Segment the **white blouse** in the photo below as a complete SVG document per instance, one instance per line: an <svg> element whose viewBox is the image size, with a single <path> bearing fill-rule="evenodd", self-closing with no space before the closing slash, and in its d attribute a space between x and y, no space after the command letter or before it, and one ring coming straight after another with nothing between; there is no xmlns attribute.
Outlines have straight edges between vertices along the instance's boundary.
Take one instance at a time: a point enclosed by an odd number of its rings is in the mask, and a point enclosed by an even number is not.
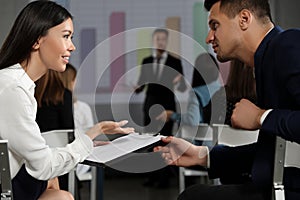
<svg viewBox="0 0 300 200"><path fill-rule="evenodd" d="M86 103L82 101L78 100L74 103L74 122L75 128L85 130L88 128L92 127L94 124L93 115L90 106Z"/></svg>
<svg viewBox="0 0 300 200"><path fill-rule="evenodd" d="M82 162L91 152L93 147L93 142L86 134L78 132L80 131L75 129L75 140L70 144L62 148L50 148L46 145L45 141L35 120L37 108L37 103L34 97L34 92L35 84L19 64L17 64L8 68L0 70L0 139L7 139L8 143L11 174L13 179L23 164L25 164L26 169L29 174L37 179L46 180L66 173L75 167L78 162Z"/></svg>

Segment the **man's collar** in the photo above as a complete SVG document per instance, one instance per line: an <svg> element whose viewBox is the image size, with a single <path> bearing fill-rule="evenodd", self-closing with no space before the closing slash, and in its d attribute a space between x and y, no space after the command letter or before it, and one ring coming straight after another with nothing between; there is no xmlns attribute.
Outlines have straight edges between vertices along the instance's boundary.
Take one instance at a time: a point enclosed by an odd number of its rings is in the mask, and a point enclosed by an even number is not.
<svg viewBox="0 0 300 200"><path fill-rule="evenodd" d="M282 27L276 26L274 27L268 31L258 47L255 54L256 54L256 55L261 53L262 50L263 52L267 44L274 36L283 31Z"/></svg>
<svg viewBox="0 0 300 200"><path fill-rule="evenodd" d="M164 51L161 57L162 59L166 58L168 54L167 51ZM153 50L152 55L154 58L157 58L157 54L156 50Z"/></svg>

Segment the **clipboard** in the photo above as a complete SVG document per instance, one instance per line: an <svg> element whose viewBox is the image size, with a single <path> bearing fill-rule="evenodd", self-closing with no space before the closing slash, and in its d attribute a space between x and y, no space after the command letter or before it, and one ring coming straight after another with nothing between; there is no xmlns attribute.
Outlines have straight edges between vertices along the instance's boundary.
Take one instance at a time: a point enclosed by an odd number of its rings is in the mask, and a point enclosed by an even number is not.
<svg viewBox="0 0 300 200"><path fill-rule="evenodd" d="M94 149L90 156L85 159L82 163L83 164L100 167L111 166L116 165L121 162L129 159L133 156L138 153L146 153L151 152L153 147L157 146L162 144L161 137L166 137L158 134L146 133L132 133L130 134L121 136L111 141L111 143L105 145L94 147Z"/></svg>

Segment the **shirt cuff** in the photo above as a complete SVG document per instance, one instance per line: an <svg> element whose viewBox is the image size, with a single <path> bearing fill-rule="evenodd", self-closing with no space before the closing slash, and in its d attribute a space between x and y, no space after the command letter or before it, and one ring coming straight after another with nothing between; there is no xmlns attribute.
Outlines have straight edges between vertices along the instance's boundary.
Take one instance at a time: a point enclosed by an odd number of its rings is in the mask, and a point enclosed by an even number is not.
<svg viewBox="0 0 300 200"><path fill-rule="evenodd" d="M260 119L260 125L262 125L267 116L272 110L273 109L268 109L270 110L266 110L262 115Z"/></svg>
<svg viewBox="0 0 300 200"><path fill-rule="evenodd" d="M207 146L203 146L204 148L205 149L202 148L201 147L198 155L199 159L203 159L206 155L207 157L207 163L206 167L209 168L210 166L210 161L209 152L209 148Z"/></svg>
<svg viewBox="0 0 300 200"><path fill-rule="evenodd" d="M81 162L87 157L90 155L93 149L94 145L92 140L86 135L84 131L79 129L75 129L74 133L75 135L75 141L72 143L71 144L75 143L77 153L79 153L81 158L80 161Z"/></svg>

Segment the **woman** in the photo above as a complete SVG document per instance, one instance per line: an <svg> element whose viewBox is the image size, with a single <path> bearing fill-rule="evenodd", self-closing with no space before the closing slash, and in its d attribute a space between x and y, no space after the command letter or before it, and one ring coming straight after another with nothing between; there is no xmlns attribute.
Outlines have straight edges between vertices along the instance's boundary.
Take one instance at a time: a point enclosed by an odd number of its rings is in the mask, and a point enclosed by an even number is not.
<svg viewBox="0 0 300 200"><path fill-rule="evenodd" d="M35 93L35 97L37 101L38 105L36 120L38 124L41 131L42 132L54 130L65 129L74 129L73 108L72 96L72 92L64 87L61 73L53 70L48 70L45 75L35 82L36 86Z"/></svg>
<svg viewBox="0 0 300 200"><path fill-rule="evenodd" d="M74 129L73 107L72 96L72 92L65 88L62 79L62 73L52 70L48 70L46 74L41 77L40 79L35 82L36 86L35 91L35 97L37 101L38 107L37 111L36 120L41 132L44 132L54 130L70 129ZM58 177L60 189L68 191L68 173Z"/></svg>
<svg viewBox="0 0 300 200"><path fill-rule="evenodd" d="M216 92L212 98L212 100L208 106L207 105L208 109L211 109L211 104L216 107L221 109L215 109L221 111L225 111L225 109L220 108L226 108L226 109L226 113L219 113L215 114L212 118L212 123L222 123L227 124L231 126L231 116L236 103L243 99L247 99L256 104L256 87L253 68L246 65L240 61L235 59L231 61L230 65L230 69L226 85ZM226 101L223 100L226 99Z"/></svg>
<svg viewBox="0 0 300 200"><path fill-rule="evenodd" d="M77 71L75 67L69 63L66 65L66 69L62 74L62 80L65 88L69 90L73 93L74 113L74 123L76 128L82 129L86 129L92 126L93 126L94 123L92 111L89 105L85 102L78 100L74 94L75 86L76 81Z"/></svg>
<svg viewBox="0 0 300 200"><path fill-rule="evenodd" d="M62 76L62 80L64 87L71 91L73 94L73 100L74 120L74 124L76 129L81 129L85 130L94 125L93 114L92 116L92 111L89 105L85 102L78 100L74 94L75 86L76 81L77 71L75 67L69 63L66 66L66 70L61 74ZM82 164L78 164L76 170L77 177L79 175L81 175L86 173L90 170L90 166ZM97 140L98 141L94 141L99 145L103 144L107 144L107 142L101 142Z"/></svg>
<svg viewBox="0 0 300 200"><path fill-rule="evenodd" d="M65 70L66 65L72 52L76 49L72 42L73 28L72 16L67 10L53 2L49 1L35 1L28 4L20 13L17 18L0 51L0 103L2 106L0 108L0 135L1 139L7 139L9 144L10 162L14 200L23 199L41 199L71 199L73 198L69 193L55 189L51 184L47 189L48 180L58 176L67 172L74 168L78 162L82 161L89 155L93 148L93 144L92 140L98 135L102 133L110 134L115 133L128 133L134 130L131 128L120 128L127 122L101 122L95 125L84 134L75 131L75 140L65 148L50 149L46 144L35 121L37 105L34 95L34 82L44 75L49 69L61 72Z"/></svg>
<svg viewBox="0 0 300 200"><path fill-rule="evenodd" d="M169 110L163 111L156 119L164 121L168 121L170 120L175 121L180 124L195 126L199 125L199 123L208 123L210 115L207 110L203 110L209 103L212 96L221 86L219 79L219 75L218 64L215 58L211 54L207 53L203 53L196 58L192 81L192 88L189 94L187 109L187 112L183 114L179 113Z"/></svg>

